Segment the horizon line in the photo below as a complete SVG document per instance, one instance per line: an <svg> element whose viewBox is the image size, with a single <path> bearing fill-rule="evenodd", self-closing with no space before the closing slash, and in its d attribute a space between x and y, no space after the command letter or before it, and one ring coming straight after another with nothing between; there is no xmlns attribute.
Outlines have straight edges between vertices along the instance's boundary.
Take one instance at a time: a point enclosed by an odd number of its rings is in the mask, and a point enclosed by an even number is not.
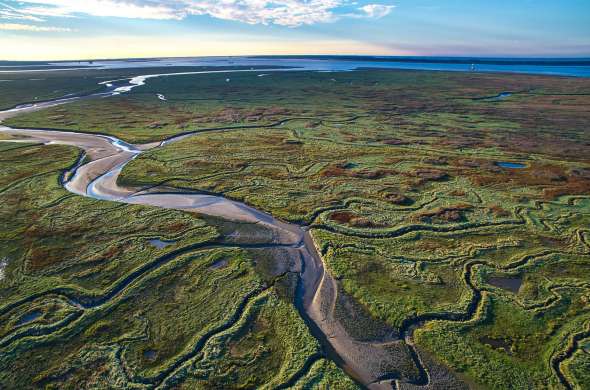
<svg viewBox="0 0 590 390"><path fill-rule="evenodd" d="M57 59L35 60L8 60L0 59L0 63L23 63L40 64L49 63L82 62L119 61L142 61L168 59L186 59L209 58L319 58L323 58L327 59L334 58L368 59L375 60L375 59L422 60L433 59L437 60L460 61L472 60L479 61L497 60L518 61L530 60L537 61L579 61L586 60L590 61L590 54L575 55L569 56L527 55L518 56L514 55L391 55L345 54L252 54L250 55L206 55L184 56L124 57L88 58Z"/></svg>

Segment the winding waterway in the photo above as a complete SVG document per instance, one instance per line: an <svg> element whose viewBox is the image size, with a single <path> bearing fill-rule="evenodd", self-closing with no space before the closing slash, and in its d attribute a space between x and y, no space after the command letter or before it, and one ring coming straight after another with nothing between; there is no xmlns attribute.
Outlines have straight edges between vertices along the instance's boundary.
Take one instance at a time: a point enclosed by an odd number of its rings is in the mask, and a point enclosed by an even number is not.
<svg viewBox="0 0 590 390"><path fill-rule="evenodd" d="M273 232L274 242L267 247L285 247L293 260L291 272L299 273L299 284L296 305L312 333L323 347L324 353L341 367L359 384L369 389L391 389L395 378L381 379L390 377L381 367L392 360L383 344L362 343L353 339L334 316L332 311L338 292L336 282L325 269L323 262L310 233L305 227L286 223L245 204L227 199L222 196L157 187L146 189L124 187L117 185L117 180L124 166L144 151L163 146L191 135L184 134L170 138L162 142L142 145L133 145L107 135L36 129L16 129L1 125L3 121L11 117L79 100L113 96L128 92L151 78L178 75L229 72L234 71L211 71L207 72L189 72L165 75L160 74L141 76L126 80L116 80L101 83L105 90L91 95L70 97L32 104L25 104L0 113L0 131L9 136L16 142L34 142L75 146L83 150L88 162L82 163L82 159L63 175L62 184L70 192L95 199L189 211L237 222L253 223ZM133 282L158 265L157 261L139 269L102 297L83 301L70 294L64 294L68 300L81 309L96 307L113 298ZM76 313L68 321L76 321L80 316ZM280 122L272 126L280 126Z"/></svg>
<svg viewBox="0 0 590 390"><path fill-rule="evenodd" d="M70 96L50 101L22 105L0 113L0 132L11 137L11 141L69 145L82 149L85 153L62 177L61 183L69 191L75 194L101 200L189 211L237 222L251 223L272 234L272 242L260 244L205 243L173 251L142 266L99 296L80 296L77 292L59 288L46 292L61 296L78 310L61 322L39 331L37 335L48 334L80 319L84 310L99 307L110 301L142 277L179 255L195 249L235 245L244 248L266 249L283 248L291 259L289 272L298 273L299 279L295 304L310 331L322 346L324 356L334 361L361 386L370 389L412 388L417 386L436 388L437 384L413 343L412 334L415 329L432 320L467 321L473 318L482 300L481 292L472 281L473 267L481 265L494 266L477 260L466 264L463 276L465 284L473 293L466 312L460 313L431 313L407 319L402 325L397 338L370 342L357 340L347 332L346 328L334 314L334 308L341 292L336 281L327 271L312 236L306 227L280 221L271 215L239 202L217 195L179 190L163 186L144 188L131 188L118 185L117 180L125 166L144 151L162 147L190 136L203 136L208 131L233 131L243 129L280 126L291 119L286 119L273 124L207 129L177 135L157 143L134 145L108 135L37 129L16 129L2 125L3 121L14 116L84 99L104 98L126 93L155 77L171 77L175 75L242 72L226 70L147 75L128 79L103 82L101 92L85 96ZM160 385L193 356L218 332L226 330L242 316L248 303L255 295L245 296L238 309L227 322L205 336L189 351L178 357L176 361L154 378L142 378L139 382L155 387ZM406 363L409 358L417 368L417 375L413 378L400 377L396 369L403 364L403 358L390 352L401 344L407 348ZM287 388L298 381L321 355L310 356L305 366L289 381L278 388ZM569 385L560 370L559 363L567 358L567 354L554 358L552 365L564 387ZM1 347L31 333L14 333L0 342ZM514 270L536 258L527 257L502 268ZM39 297L38 294L3 308L4 312ZM514 220L511 224L522 224L523 220ZM261 72L252 69L245 72ZM404 234L401 230L392 234Z"/></svg>

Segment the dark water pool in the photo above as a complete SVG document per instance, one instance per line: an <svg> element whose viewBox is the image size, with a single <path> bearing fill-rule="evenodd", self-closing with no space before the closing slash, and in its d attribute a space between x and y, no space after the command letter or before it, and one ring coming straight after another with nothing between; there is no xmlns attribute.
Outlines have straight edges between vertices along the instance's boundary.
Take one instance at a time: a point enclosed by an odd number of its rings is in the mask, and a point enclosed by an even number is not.
<svg viewBox="0 0 590 390"><path fill-rule="evenodd" d="M34 310L22 316L18 323L18 325L23 325L31 322L39 318L43 314L42 311L38 310Z"/></svg>
<svg viewBox="0 0 590 390"><path fill-rule="evenodd" d="M493 286L509 291L515 294L517 294L522 284L522 277L492 277L488 279L488 283Z"/></svg>
<svg viewBox="0 0 590 390"><path fill-rule="evenodd" d="M157 352L154 350L148 350L143 353L143 354L146 359L151 360L155 360L157 356Z"/></svg>
<svg viewBox="0 0 590 390"><path fill-rule="evenodd" d="M502 92L497 95L493 96L481 97L472 99L478 101L483 101L490 102L501 101L513 95L513 93L511 92Z"/></svg>
<svg viewBox="0 0 590 390"><path fill-rule="evenodd" d="M494 163L498 166L503 168L514 169L523 169L527 167L525 164L513 162L507 162L501 161Z"/></svg>
<svg viewBox="0 0 590 390"><path fill-rule="evenodd" d="M479 339L481 343L490 345L492 348L497 349L502 349L509 354L511 354L510 350L511 348L511 344L507 340L489 337L490 336L484 336Z"/></svg>
<svg viewBox="0 0 590 390"><path fill-rule="evenodd" d="M223 259L218 261L217 261L208 268L213 269L219 269L227 267L227 266L229 263L227 259Z"/></svg>
<svg viewBox="0 0 590 390"><path fill-rule="evenodd" d="M174 241L165 241L158 239L153 239L149 240L150 244L157 248L158 249L162 249L170 245L172 245L176 242Z"/></svg>
<svg viewBox="0 0 590 390"><path fill-rule="evenodd" d="M497 95L498 96L491 97L485 100L494 101L500 101L512 96L512 93L510 92L503 92Z"/></svg>

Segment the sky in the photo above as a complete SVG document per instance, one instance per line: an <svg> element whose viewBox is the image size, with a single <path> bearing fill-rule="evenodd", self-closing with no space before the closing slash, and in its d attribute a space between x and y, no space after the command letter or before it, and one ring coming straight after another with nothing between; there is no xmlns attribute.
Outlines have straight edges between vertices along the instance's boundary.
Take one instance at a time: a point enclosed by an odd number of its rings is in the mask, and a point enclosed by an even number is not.
<svg viewBox="0 0 590 390"><path fill-rule="evenodd" d="M386 55L549 57L590 57L590 0L290 0L0 0L0 60L48 60L219 55L306 54Z"/></svg>

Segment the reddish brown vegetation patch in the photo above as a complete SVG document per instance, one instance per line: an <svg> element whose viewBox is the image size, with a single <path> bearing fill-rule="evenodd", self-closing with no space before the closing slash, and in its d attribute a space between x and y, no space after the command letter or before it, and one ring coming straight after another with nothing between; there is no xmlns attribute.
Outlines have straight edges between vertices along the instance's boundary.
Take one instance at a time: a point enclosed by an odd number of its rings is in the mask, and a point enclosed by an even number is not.
<svg viewBox="0 0 590 390"><path fill-rule="evenodd" d="M406 206L410 205L414 203L414 200L402 194L394 192L388 192L383 194L383 197L387 200L393 204Z"/></svg>
<svg viewBox="0 0 590 390"><path fill-rule="evenodd" d="M188 170L198 170L209 171L214 169L218 169L225 168L225 165L221 165L220 163L213 161L197 159L193 160L189 160L182 162L181 166ZM163 172L159 168L158 171ZM228 165L232 166L231 163Z"/></svg>
<svg viewBox="0 0 590 390"><path fill-rule="evenodd" d="M377 226L367 218L358 216L350 212L344 211L339 212L335 212L330 215L331 220L340 224L346 224L355 227L366 228L373 227Z"/></svg>
<svg viewBox="0 0 590 390"><path fill-rule="evenodd" d="M493 146L493 145L486 141L469 138L463 138L458 136L452 139L441 139L438 143L439 146L446 147L453 150L458 149L475 149Z"/></svg>
<svg viewBox="0 0 590 390"><path fill-rule="evenodd" d="M560 196L569 195L586 195L590 193L590 180L574 180L576 179L568 180L568 181L562 185L558 187L547 188L543 190L544 198L549 200L554 199Z"/></svg>
<svg viewBox="0 0 590 390"><path fill-rule="evenodd" d="M336 222L343 224L348 224L352 218L356 217L353 213L347 212L335 212L330 215L330 219Z"/></svg>
<svg viewBox="0 0 590 390"><path fill-rule="evenodd" d="M570 173L571 176L577 179L583 179L590 180L590 168L577 168L571 170Z"/></svg>
<svg viewBox="0 0 590 390"><path fill-rule="evenodd" d="M472 206L467 204L458 204L456 205L436 208L436 209L428 211L424 211L416 214L412 217L412 220L417 222L432 223L442 223L459 222L464 220L464 212L472 209Z"/></svg>
<svg viewBox="0 0 590 390"><path fill-rule="evenodd" d="M450 178L449 174L443 171L435 169L417 169L409 173L409 175L418 178L420 183L424 183L430 181L444 181Z"/></svg>
<svg viewBox="0 0 590 390"><path fill-rule="evenodd" d="M150 129L159 129L163 128L163 127L168 125L168 123L160 122L153 122L146 126L146 127Z"/></svg>
<svg viewBox="0 0 590 390"><path fill-rule="evenodd" d="M439 166L440 165L446 165L448 164L448 160L447 158L443 156L438 156L440 157L427 157L422 160L422 162L426 164Z"/></svg>
<svg viewBox="0 0 590 390"><path fill-rule="evenodd" d="M395 174L396 172L392 170L386 169L375 169L377 170L362 169L364 170L351 172L350 176L358 178L369 179L373 180L375 179L379 179L392 174Z"/></svg>
<svg viewBox="0 0 590 390"><path fill-rule="evenodd" d="M381 142L387 145L406 145L410 144L410 142L398 139L388 139Z"/></svg>
<svg viewBox="0 0 590 390"><path fill-rule="evenodd" d="M490 205L489 207L488 205L488 210L492 213L497 217L508 217L512 214L507 210L498 205Z"/></svg>
<svg viewBox="0 0 590 390"><path fill-rule="evenodd" d="M536 128L534 132L532 129L526 132L526 135L515 135L511 134L510 137L504 137L499 139L495 142L497 147L501 148L509 152L532 154L542 154L575 160L588 154L588 144L577 140L565 139L556 135L557 130L545 130L545 134L540 134ZM542 117L546 120L549 116L545 113ZM568 126L562 123L556 128ZM538 127L538 124L530 124L531 127Z"/></svg>
<svg viewBox="0 0 590 390"><path fill-rule="evenodd" d="M529 187L542 187L545 199L554 199L559 196L566 195L581 195L590 193L590 170L582 169L573 170L566 172L565 168L557 165L543 164L533 165L525 169L513 170L498 169L465 171L464 175L468 176L473 184L479 186L502 185Z"/></svg>
<svg viewBox="0 0 590 390"><path fill-rule="evenodd" d="M174 233L176 233L184 231L190 227L190 225L188 222L178 221L179 222L174 222L168 226L168 231Z"/></svg>
<svg viewBox="0 0 590 390"><path fill-rule="evenodd" d="M326 177L338 177L349 176L349 174L346 170L346 169L336 166L332 166L325 167L321 172L321 176Z"/></svg>
<svg viewBox="0 0 590 390"><path fill-rule="evenodd" d="M49 245L58 239L73 240L78 239L84 235L89 229L81 227L75 226L64 227L58 230L44 227L41 223L36 223L39 219L38 214L34 213L29 216L32 225L24 232L24 247L29 248L28 252L27 267L30 271L40 270L52 265L60 263L65 260L63 257L62 248L50 248Z"/></svg>
<svg viewBox="0 0 590 390"><path fill-rule="evenodd" d="M470 159L458 159L452 164L460 168L477 168L489 170L500 170L493 162L488 160Z"/></svg>

